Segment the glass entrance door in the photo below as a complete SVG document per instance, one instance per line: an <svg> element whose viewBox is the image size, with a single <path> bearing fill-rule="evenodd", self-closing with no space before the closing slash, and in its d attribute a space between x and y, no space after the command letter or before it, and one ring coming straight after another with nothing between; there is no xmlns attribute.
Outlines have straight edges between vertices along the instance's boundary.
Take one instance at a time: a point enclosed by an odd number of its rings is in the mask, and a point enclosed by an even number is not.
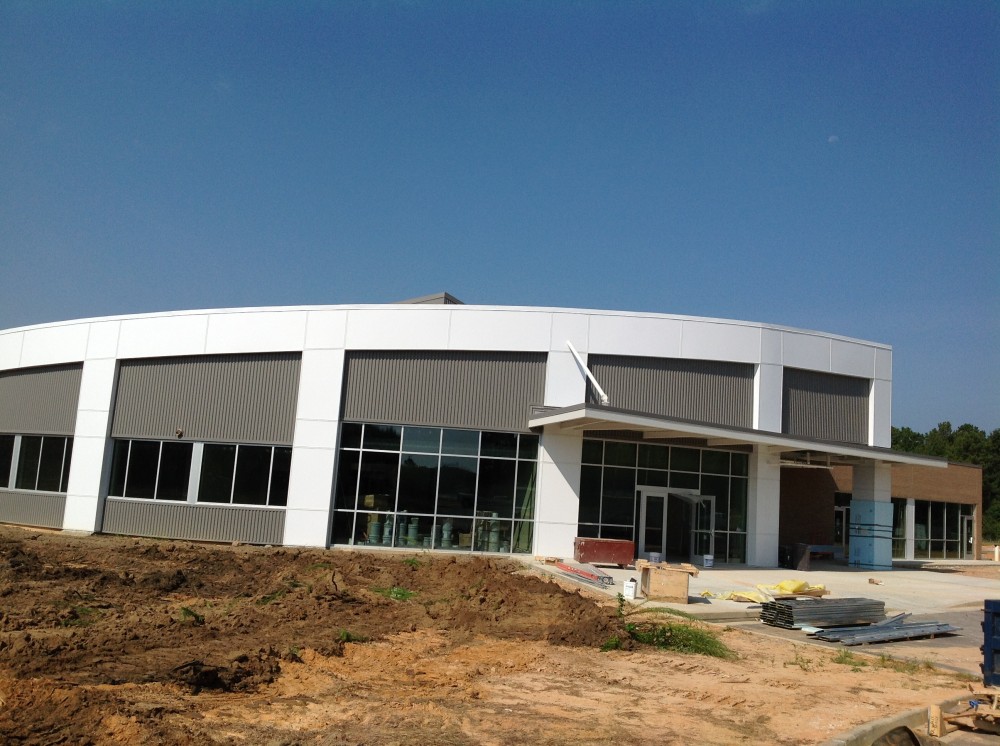
<svg viewBox="0 0 1000 746"><path fill-rule="evenodd" d="M974 553L974 516L965 515L961 517L961 539L962 553L961 555L963 559L978 559Z"/></svg>
<svg viewBox="0 0 1000 746"><path fill-rule="evenodd" d="M714 533L713 529L715 500L714 496L705 496L699 495L693 505L693 518L691 532L691 561L697 564L703 564L705 555L711 556L714 560Z"/></svg>
<svg viewBox="0 0 1000 746"><path fill-rule="evenodd" d="M640 558L649 560L649 552L659 553L662 558L665 554L666 522L666 504L667 496L663 494L649 494L641 492L639 539L637 553Z"/></svg>
<svg viewBox="0 0 1000 746"><path fill-rule="evenodd" d="M695 562L701 565L705 555L714 555L714 497L658 488L640 489L640 509L637 554L640 558L649 559L649 552L659 553L662 558L677 562Z"/></svg>

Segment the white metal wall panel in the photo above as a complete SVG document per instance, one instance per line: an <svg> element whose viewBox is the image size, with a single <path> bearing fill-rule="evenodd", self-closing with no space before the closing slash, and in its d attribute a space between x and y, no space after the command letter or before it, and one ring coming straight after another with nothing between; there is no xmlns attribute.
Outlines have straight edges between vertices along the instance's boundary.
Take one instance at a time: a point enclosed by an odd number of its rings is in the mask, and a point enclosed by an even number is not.
<svg viewBox="0 0 1000 746"><path fill-rule="evenodd" d="M221 506L217 505L128 500L108 498L105 505L103 528L104 533L217 542L237 542L253 544L281 544L283 539L285 510L243 506Z"/></svg>
<svg viewBox="0 0 1000 746"><path fill-rule="evenodd" d="M159 358L122 361L120 365L112 432L114 438L174 439L178 430L183 431L183 440L192 440L291 445L293 436L301 353L268 353Z"/></svg>
<svg viewBox="0 0 1000 746"><path fill-rule="evenodd" d="M7 490L0 490L0 523L4 523L51 528L62 528L66 499L65 495Z"/></svg>
<svg viewBox="0 0 1000 746"><path fill-rule="evenodd" d="M526 431L530 405L543 403L546 353L498 352L457 352L427 351L411 352L351 351L345 357L343 419L360 421L415 424L515 431Z"/></svg>
<svg viewBox="0 0 1000 746"><path fill-rule="evenodd" d="M866 444L868 440L869 391L871 383L867 379L789 368L785 368L783 375L782 414L782 432L787 434L843 442Z"/></svg>
<svg viewBox="0 0 1000 746"><path fill-rule="evenodd" d="M753 422L753 384L754 368L753 364L679 359L602 355L590 354L588 364L597 381L608 395L611 406L668 417L674 417L736 427L751 427ZM592 386L588 386L588 401L595 404L598 400Z"/></svg>
<svg viewBox="0 0 1000 746"><path fill-rule="evenodd" d="M75 364L4 372L0 373L0 432L26 434L74 435L82 368L82 364Z"/></svg>

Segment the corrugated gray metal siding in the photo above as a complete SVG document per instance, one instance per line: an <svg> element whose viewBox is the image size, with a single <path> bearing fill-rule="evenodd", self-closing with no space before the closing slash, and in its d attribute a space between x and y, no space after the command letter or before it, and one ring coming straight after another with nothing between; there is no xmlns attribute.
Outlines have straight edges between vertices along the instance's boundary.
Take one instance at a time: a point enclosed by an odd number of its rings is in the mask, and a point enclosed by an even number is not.
<svg viewBox="0 0 1000 746"><path fill-rule="evenodd" d="M863 444L867 443L870 381L866 379L798 369L785 368L783 372L782 432L792 435Z"/></svg>
<svg viewBox="0 0 1000 746"><path fill-rule="evenodd" d="M0 523L6 523L51 528L62 528L66 498L64 494L58 494L0 490Z"/></svg>
<svg viewBox="0 0 1000 746"><path fill-rule="evenodd" d="M506 352L411 352L353 351L347 353L345 361L343 419L369 422L413 424L514 431L526 431L530 406L544 401L546 353Z"/></svg>
<svg viewBox="0 0 1000 746"><path fill-rule="evenodd" d="M108 498L105 504L102 532L159 538L167 538L217 542L237 542L253 544L281 544L283 540L285 510L279 509L149 501L136 501Z"/></svg>
<svg viewBox="0 0 1000 746"><path fill-rule="evenodd" d="M611 406L669 417L675 417L737 427L751 427L753 420L753 384L754 366L750 364L678 359L601 355L588 356L588 366L608 396ZM588 384L588 403L598 403L598 397Z"/></svg>
<svg viewBox="0 0 1000 746"><path fill-rule="evenodd" d="M69 365L19 370L0 373L0 432L23 434L74 435L82 369L82 364Z"/></svg>
<svg viewBox="0 0 1000 746"><path fill-rule="evenodd" d="M120 363L112 436L117 438L175 439L177 429L183 430L183 440L190 440L291 445L293 435L301 357L299 353L270 353L202 356L129 360Z"/></svg>

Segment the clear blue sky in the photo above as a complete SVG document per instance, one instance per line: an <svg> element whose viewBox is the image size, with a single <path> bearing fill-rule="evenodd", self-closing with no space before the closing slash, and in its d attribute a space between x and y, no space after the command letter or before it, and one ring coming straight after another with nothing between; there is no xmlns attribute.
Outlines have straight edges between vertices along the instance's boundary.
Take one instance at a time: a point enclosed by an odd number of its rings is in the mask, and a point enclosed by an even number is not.
<svg viewBox="0 0 1000 746"><path fill-rule="evenodd" d="M0 328L88 316L186 308L393 301L445 290L470 303L610 308L744 319L820 330L887 343L894 347L894 424L925 431L943 420L1000 428L1000 4L994 1L738 2L353 2L166 0L2 0L0 21Z"/></svg>

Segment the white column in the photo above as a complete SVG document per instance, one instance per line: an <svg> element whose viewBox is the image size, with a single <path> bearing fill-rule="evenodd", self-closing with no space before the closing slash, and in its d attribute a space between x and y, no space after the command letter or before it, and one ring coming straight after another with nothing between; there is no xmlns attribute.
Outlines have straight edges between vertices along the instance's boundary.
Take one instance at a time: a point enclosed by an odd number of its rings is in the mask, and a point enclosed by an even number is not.
<svg viewBox="0 0 1000 746"><path fill-rule="evenodd" d="M63 520L63 529L91 533L101 529L103 510L103 498L106 494L112 446L109 436L111 411L116 380L116 361L113 356L109 358L85 360L83 367L65 509Z"/></svg>
<svg viewBox="0 0 1000 746"><path fill-rule="evenodd" d="M538 556L573 557L574 543L578 527L580 478L582 455L582 434L565 435L552 428L547 428L540 439L535 518L535 543L534 554Z"/></svg>
<svg viewBox="0 0 1000 746"><path fill-rule="evenodd" d="M850 565L867 569L892 570L892 547L891 465L871 462L854 466L850 526Z"/></svg>
<svg viewBox="0 0 1000 746"><path fill-rule="evenodd" d="M331 519L331 505L338 443L339 415L344 359L344 349L305 350L302 356L287 506L286 510L283 543L289 546L327 547L329 542Z"/></svg>
<svg viewBox="0 0 1000 746"><path fill-rule="evenodd" d="M905 559L911 560L915 558L915 499L911 498L907 498L905 508L905 546L904 555Z"/></svg>
<svg viewBox="0 0 1000 746"><path fill-rule="evenodd" d="M780 466L776 463L772 463L772 458L763 446L754 446L754 452L750 455L748 497L748 509L747 564L752 566L767 567L778 567L778 537L780 506Z"/></svg>

